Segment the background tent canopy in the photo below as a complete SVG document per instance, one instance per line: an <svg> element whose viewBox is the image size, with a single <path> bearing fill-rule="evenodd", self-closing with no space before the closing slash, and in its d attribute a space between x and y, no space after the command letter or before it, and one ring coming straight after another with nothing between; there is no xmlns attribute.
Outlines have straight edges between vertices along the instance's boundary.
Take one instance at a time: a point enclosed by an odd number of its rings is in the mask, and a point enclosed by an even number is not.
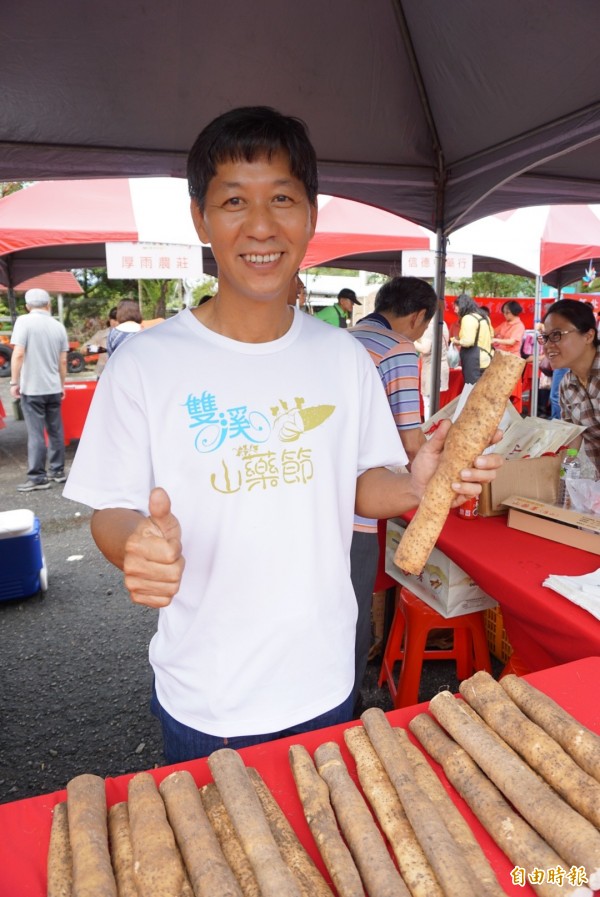
<svg viewBox="0 0 600 897"><path fill-rule="evenodd" d="M190 202L186 180L175 178L110 179L39 182L0 200L0 280L15 283L34 273L59 267L92 267L105 265L104 243L116 241L199 244L190 213ZM423 228L393 214L354 201L319 195L319 213L316 232L310 243L302 268L311 267L326 262L336 256L368 251L395 250L397 258L401 249L429 248L432 234ZM216 274L211 256L205 270Z"/></svg>
<svg viewBox="0 0 600 897"><path fill-rule="evenodd" d="M347 0L343 3L304 0L302 4L268 0L210 3L205 0L181 0L175 6L135 0L105 0L88 16L81 16L81 0L32 0L28 3L8 3L2 13L0 137L0 180L185 174L186 155L201 127L232 106L266 104L306 120L318 154L321 192L364 201L445 233L487 214L542 202L600 202L600 91L597 64L600 7L595 0L547 0L543 3L419 0ZM56 52L69 35L69 53Z"/></svg>

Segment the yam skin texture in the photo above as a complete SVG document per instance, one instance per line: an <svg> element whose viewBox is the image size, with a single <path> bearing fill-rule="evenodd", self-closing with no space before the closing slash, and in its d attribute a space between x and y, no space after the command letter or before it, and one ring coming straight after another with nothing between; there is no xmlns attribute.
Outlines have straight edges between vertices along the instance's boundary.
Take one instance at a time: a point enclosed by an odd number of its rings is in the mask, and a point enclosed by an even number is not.
<svg viewBox="0 0 600 897"><path fill-rule="evenodd" d="M164 803L158 791L153 777L148 773L138 773L128 783L128 804L135 879L140 897L181 897L185 878L183 865L173 832L168 822Z"/></svg>
<svg viewBox="0 0 600 897"><path fill-rule="evenodd" d="M70 780L67 785L67 806L69 829L73 866L73 897L117 897L117 889L110 858L108 843L107 810L104 778L90 774L82 774Z"/></svg>
<svg viewBox="0 0 600 897"><path fill-rule="evenodd" d="M459 482L461 470L472 467L474 461L490 443L502 417L511 393L523 370L525 361L511 353L496 351L489 366L474 386L459 417L450 429L438 467L428 484L415 515L408 525L398 546L393 562L404 571L417 575L421 573L443 527L456 494L451 484Z"/></svg>
<svg viewBox="0 0 600 897"><path fill-rule="evenodd" d="M72 891L72 855L69 837L68 814L66 801L56 804L53 811L47 865L47 897L71 897Z"/></svg>
<svg viewBox="0 0 600 897"><path fill-rule="evenodd" d="M407 818L397 794L375 751L365 730L360 725L345 730L344 735L347 746L355 761L360 784L375 814L380 825L392 848L401 873L413 897L445 897L442 890Z"/></svg>
<svg viewBox="0 0 600 897"><path fill-rule="evenodd" d="M204 808L218 839L224 855L237 880L244 897L263 897L250 863L244 852L243 848L223 803L217 787L214 783L210 783L200 788L200 794Z"/></svg>
<svg viewBox="0 0 600 897"><path fill-rule="evenodd" d="M478 884L480 897L507 897L499 883L495 873L470 828L422 753L409 739L405 729L394 729L407 756L412 767L417 784L432 801L439 811L451 835L460 846Z"/></svg>
<svg viewBox="0 0 600 897"><path fill-rule="evenodd" d="M432 758L441 765L448 780L462 797L498 846L515 865L526 870L565 868L565 862L514 810L496 787L484 774L465 750L449 737L431 717L422 712L409 721L409 729ZM530 885L540 897L570 897L591 895L591 890L579 888L573 889L544 881L544 883Z"/></svg>
<svg viewBox="0 0 600 897"><path fill-rule="evenodd" d="M396 735L382 711L376 708L371 708L362 714L361 719L383 766L395 788L407 816L438 881L446 894L464 897L480 897L479 883L473 881L473 873L460 847L449 833L444 821L433 803L416 783L411 765Z"/></svg>
<svg viewBox="0 0 600 897"><path fill-rule="evenodd" d="M513 674L503 677L500 683L506 692L525 714L557 741L573 758L583 770L600 782L600 736L584 726L558 704L534 686Z"/></svg>
<svg viewBox="0 0 600 897"><path fill-rule="evenodd" d="M350 776L337 744L332 741L318 747L314 756L317 770L329 788L330 797L339 825L356 863L366 890L370 897L410 897L410 893L393 862L383 838L364 799Z"/></svg>
<svg viewBox="0 0 600 897"><path fill-rule="evenodd" d="M138 893L133 868L133 857L129 821L129 815L127 802L120 802L109 808L108 815L108 828L111 858L117 885L118 897L138 897Z"/></svg>
<svg viewBox="0 0 600 897"><path fill-rule="evenodd" d="M600 886L600 832L587 820L571 807L509 747L505 748L464 710L463 703L447 691L438 693L429 703L430 711L444 729L465 749L484 772L529 823L566 862L568 866L585 867L592 891Z"/></svg>
<svg viewBox="0 0 600 897"><path fill-rule="evenodd" d="M294 873L303 897L333 897L333 893L311 858L304 848L280 807L256 769L248 768L248 774L256 791L282 857L289 869Z"/></svg>
<svg viewBox="0 0 600 897"><path fill-rule="evenodd" d="M530 767L538 772L567 802L596 826L600 828L600 784L583 770L556 741L522 712L501 686L490 674L480 671L461 683L460 692L465 699L504 740L526 760Z"/></svg>
<svg viewBox="0 0 600 897"><path fill-rule="evenodd" d="M165 804L168 820L173 831L187 871L195 897L212 897L217 894L221 897L243 897L240 887L222 852L219 842L207 816L197 787L191 774L186 769L169 774L159 785L159 792Z"/></svg>
<svg viewBox="0 0 600 897"><path fill-rule="evenodd" d="M331 805L328 787L317 771L310 755L303 745L292 745L289 750L289 759L296 787L310 831L337 891L340 897L365 897L361 879L351 854L340 833L334 811Z"/></svg>
<svg viewBox="0 0 600 897"><path fill-rule="evenodd" d="M260 802L241 758L235 750L224 748L212 753L208 758L208 764L225 806L248 858L251 864L264 897L303 897L293 874L284 863L264 813Z"/></svg>

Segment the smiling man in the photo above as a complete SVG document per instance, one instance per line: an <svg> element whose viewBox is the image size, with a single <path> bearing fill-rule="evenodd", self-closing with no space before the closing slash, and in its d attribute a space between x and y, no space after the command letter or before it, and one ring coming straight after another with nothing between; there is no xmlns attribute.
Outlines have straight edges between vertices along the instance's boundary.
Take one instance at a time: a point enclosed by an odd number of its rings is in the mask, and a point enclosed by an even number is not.
<svg viewBox="0 0 600 897"><path fill-rule="evenodd" d="M438 463L446 430L440 430L415 458L410 475L397 476L385 466L402 464L405 458L376 369L357 341L289 305L290 288L316 224L317 160L303 123L262 106L230 111L206 126L189 154L188 175L193 220L201 240L210 242L218 267L218 292L209 303L183 312L121 346L102 376L64 495L93 507L92 533L104 556L125 572L125 583L133 602L159 609L158 628L149 648L156 683L152 706L162 723L166 762L182 762L227 745L235 748L351 719L357 607L348 569L354 506L365 516L391 516L415 506ZM497 456L487 455L456 484L457 498L479 493L480 483L493 478ZM168 371L156 369L156 354L173 359Z"/></svg>

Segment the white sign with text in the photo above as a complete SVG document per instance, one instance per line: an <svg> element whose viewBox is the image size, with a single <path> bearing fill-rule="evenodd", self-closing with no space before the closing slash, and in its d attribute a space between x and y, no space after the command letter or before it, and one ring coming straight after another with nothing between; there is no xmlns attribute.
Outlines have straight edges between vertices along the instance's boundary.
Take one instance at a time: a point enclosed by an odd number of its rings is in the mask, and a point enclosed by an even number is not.
<svg viewBox="0 0 600 897"><path fill-rule="evenodd" d="M107 275L109 279L200 279L203 274L203 264L202 247L176 244L138 243L117 242L105 244L106 248Z"/></svg>
<svg viewBox="0 0 600 897"><path fill-rule="evenodd" d="M413 276L428 279L435 277L436 263L436 253L429 250L402 250L402 276ZM457 279L470 278L472 274L472 254L448 252L446 258L446 277L450 279Z"/></svg>

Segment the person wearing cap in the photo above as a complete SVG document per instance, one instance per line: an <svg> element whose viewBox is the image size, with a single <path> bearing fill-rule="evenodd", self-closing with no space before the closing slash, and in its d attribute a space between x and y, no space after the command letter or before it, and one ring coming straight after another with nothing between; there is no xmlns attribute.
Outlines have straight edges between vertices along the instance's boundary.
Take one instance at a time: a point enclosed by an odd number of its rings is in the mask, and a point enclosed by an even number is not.
<svg viewBox="0 0 600 897"><path fill-rule="evenodd" d="M11 359L10 395L13 400L19 399L27 430L28 464L28 480L16 487L19 492L26 492L50 488L51 482L63 483L67 480L64 471L65 448L61 410L67 366L67 356L69 345L67 332L63 325L51 316L51 296L43 289L30 289L24 294L28 313L17 318L12 335L13 351ZM45 440L45 431L48 437L48 447Z"/></svg>
<svg viewBox="0 0 600 897"><path fill-rule="evenodd" d="M358 300L355 291L344 287L338 294L336 303L332 306L327 306L314 315L327 323L337 327L344 328L348 328L348 321L351 317L353 304L360 306L362 303Z"/></svg>

